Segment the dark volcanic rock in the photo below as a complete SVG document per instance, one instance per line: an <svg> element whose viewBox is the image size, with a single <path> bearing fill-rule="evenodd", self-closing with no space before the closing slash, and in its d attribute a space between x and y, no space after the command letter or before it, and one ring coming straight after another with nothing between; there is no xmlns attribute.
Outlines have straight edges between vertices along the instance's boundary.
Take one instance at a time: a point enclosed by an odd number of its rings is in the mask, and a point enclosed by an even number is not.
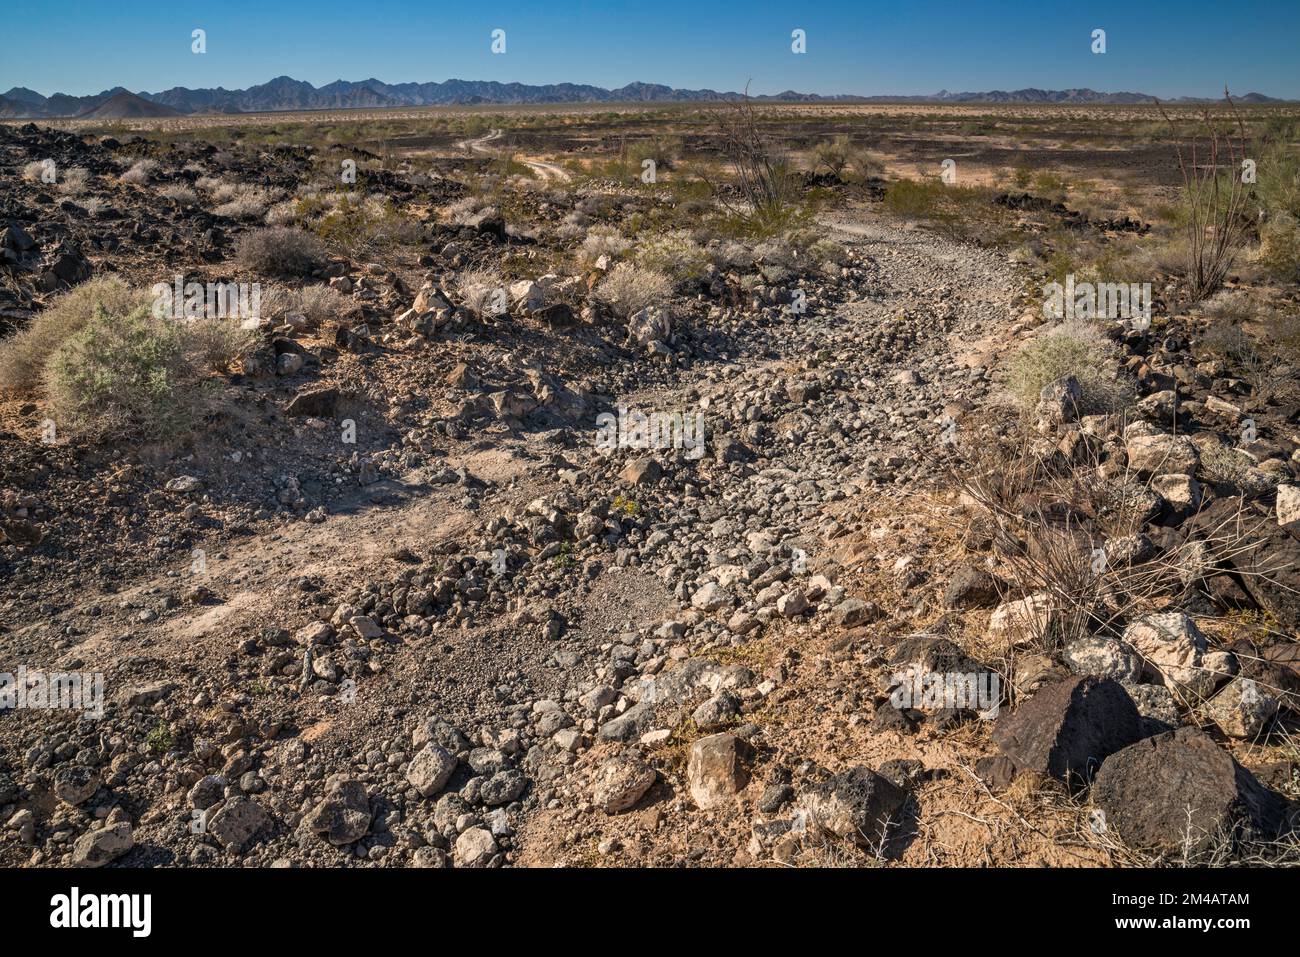
<svg viewBox="0 0 1300 957"><path fill-rule="evenodd" d="M286 410L286 415L323 418L329 418L334 415L339 397L338 389L329 387L301 390L290 402Z"/></svg>
<svg viewBox="0 0 1300 957"><path fill-rule="evenodd" d="M969 565L959 567L948 583L943 596L944 607L969 609L995 607L1001 600L1000 583L997 578L985 570Z"/></svg>
<svg viewBox="0 0 1300 957"><path fill-rule="evenodd" d="M1045 686L1013 713L1001 716L993 731L992 740L1020 769L1067 780L1085 781L1108 756L1142 737L1141 717L1127 692L1116 681L1088 676L1069 679Z"/></svg>
<svg viewBox="0 0 1300 957"><path fill-rule="evenodd" d="M890 822L896 820L906 801L906 793L891 781L865 766L860 765L832 777L804 797L802 804L809 814L810 823L840 838L849 838L862 847L875 851L885 838Z"/></svg>
<svg viewBox="0 0 1300 957"><path fill-rule="evenodd" d="M1093 801L1105 812L1107 824L1131 847L1155 853L1182 853L1185 846L1195 854L1230 836L1271 839L1282 829L1288 812L1284 798L1268 790L1198 728L1185 727L1136 742L1110 756L1097 776L1092 791Z"/></svg>

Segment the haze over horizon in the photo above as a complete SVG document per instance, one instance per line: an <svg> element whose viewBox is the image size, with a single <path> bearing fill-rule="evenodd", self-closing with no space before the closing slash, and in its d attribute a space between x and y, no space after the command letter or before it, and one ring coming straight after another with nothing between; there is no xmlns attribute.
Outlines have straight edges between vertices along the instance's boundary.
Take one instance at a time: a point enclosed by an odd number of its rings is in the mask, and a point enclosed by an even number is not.
<svg viewBox="0 0 1300 957"><path fill-rule="evenodd" d="M167 9L129 0L111 7L27 8L8 22L0 48L0 92L16 86L83 97L118 86L154 94L173 87L242 89L285 75L320 86L335 80L438 81L453 78L534 84L571 83L616 88L638 81L682 88L774 94L787 90L826 95L896 96L1031 88L1139 92L1165 97L1216 97L1227 84L1233 92L1300 100L1296 36L1300 36L1300 6L1269 0L1232 6L1233 31L1222 31L1223 7L1201 0L1150 3L1141 9L1118 3L1031 11L1005 0L984 4L942 2L902 9L888 3L835 1L812 8L789 4L724 2L707 8L680 0L665 0L652 8L608 7L582 2L547 8L506 0L485 11L405 0L286 2L273 7L237 0L206 11ZM192 30L206 30L207 53L191 53ZM1097 28L1106 30L1106 53L1092 53L1091 34ZM806 31L807 53L791 52L793 29ZM491 53L491 32L506 31L506 53Z"/></svg>

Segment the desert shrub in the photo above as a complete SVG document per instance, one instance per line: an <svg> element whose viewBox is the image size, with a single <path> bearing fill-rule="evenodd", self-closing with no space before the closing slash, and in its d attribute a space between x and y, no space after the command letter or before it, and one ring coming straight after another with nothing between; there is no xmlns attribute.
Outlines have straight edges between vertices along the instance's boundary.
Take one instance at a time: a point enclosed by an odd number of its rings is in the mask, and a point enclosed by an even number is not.
<svg viewBox="0 0 1300 957"><path fill-rule="evenodd" d="M1254 465L1253 460L1245 453L1229 445L1219 443L1207 444L1201 448L1197 473L1202 479L1213 484L1240 486L1246 482L1247 471ZM1259 472L1262 477L1269 473Z"/></svg>
<svg viewBox="0 0 1300 957"><path fill-rule="evenodd" d="M753 249L754 261L763 278L770 282L782 282L803 271L803 264L797 246L785 237L775 237L756 244Z"/></svg>
<svg viewBox="0 0 1300 957"><path fill-rule="evenodd" d="M79 167L73 167L62 172L58 179L58 188L61 192L72 195L78 194L85 189L90 176L89 170Z"/></svg>
<svg viewBox="0 0 1300 957"><path fill-rule="evenodd" d="M153 318L148 307L143 306L116 316L101 308L90 321L61 344L44 368L43 381L56 421L69 423L74 430L97 437L126 434L160 440L175 439L195 425L201 395L194 370L186 355L181 326L170 320Z"/></svg>
<svg viewBox="0 0 1300 957"><path fill-rule="evenodd" d="M275 285L263 290L261 308L263 317L274 322L279 322L292 315L301 315L313 326L337 324L358 311L359 307L355 300L326 285L320 284L297 288Z"/></svg>
<svg viewBox="0 0 1300 957"><path fill-rule="evenodd" d="M672 293L673 284L669 277L660 272L621 261L596 285L595 294L597 300L609 307L619 318L626 318L642 309L661 303Z"/></svg>
<svg viewBox="0 0 1300 957"><path fill-rule="evenodd" d="M215 215L231 219L247 221L259 219L265 214L265 206L260 202L251 198L243 198L230 201L217 206L212 210Z"/></svg>
<svg viewBox="0 0 1300 957"><path fill-rule="evenodd" d="M816 168L823 168L838 179L842 176L850 161L851 142L847 136L840 135L820 143L814 149L813 156Z"/></svg>
<svg viewBox="0 0 1300 957"><path fill-rule="evenodd" d="M197 193L189 187L179 184L173 184L159 190L159 195L182 206L191 206L197 203L198 199Z"/></svg>
<svg viewBox="0 0 1300 957"><path fill-rule="evenodd" d="M1032 341L1020 349L1010 360L1008 386L1023 410L1032 411L1038 402L1043 388L1073 375L1083 391L1079 409L1086 414L1118 411L1130 403L1135 395L1132 382L1106 371L1104 365L1115 356L1115 346L1096 326L1086 322L1068 321L1041 331Z"/></svg>
<svg viewBox="0 0 1300 957"><path fill-rule="evenodd" d="M143 292L132 289L117 277L102 277L89 280L61 294L23 328L0 343L0 388L20 395L38 390L44 368L50 356L66 341L86 326L101 311L111 315L122 315L149 301Z"/></svg>
<svg viewBox="0 0 1300 957"><path fill-rule="evenodd" d="M719 267L744 271L753 268L755 261L754 250L747 244L733 240L722 240L712 250L712 254Z"/></svg>
<svg viewBox="0 0 1300 957"><path fill-rule="evenodd" d="M726 105L712 114L714 133L730 171L734 189L742 199L738 203L734 198L733 191L713 185L714 197L726 209L729 228L739 235L758 237L777 235L805 222L810 214L803 200L799 183L784 152L761 131L756 109L747 96L741 101Z"/></svg>
<svg viewBox="0 0 1300 957"><path fill-rule="evenodd" d="M269 208L264 218L266 225L271 226L283 226L296 224L298 217L298 201L292 199L279 202Z"/></svg>
<svg viewBox="0 0 1300 957"><path fill-rule="evenodd" d="M1248 361L1255 353L1254 345L1241 327L1224 318L1214 322L1199 338L1197 345L1197 351L1205 355L1225 361L1236 362Z"/></svg>
<svg viewBox="0 0 1300 957"><path fill-rule="evenodd" d="M630 248L631 243L616 230L611 227L595 226L588 230L583 240L579 254L581 260L585 262L594 262L602 256L617 257Z"/></svg>
<svg viewBox="0 0 1300 957"><path fill-rule="evenodd" d="M91 196L79 201L82 208L92 217L97 216L103 211L108 208L108 204L103 198Z"/></svg>
<svg viewBox="0 0 1300 957"><path fill-rule="evenodd" d="M225 374L254 347L257 341L256 331L242 329L240 324L227 318L204 317L185 321L181 326L182 345L188 360L208 371Z"/></svg>
<svg viewBox="0 0 1300 957"><path fill-rule="evenodd" d="M984 191L979 188L945 184L938 180L915 181L911 180L898 180L888 186L884 199L886 207L902 218L926 220L948 234L956 234L970 228L982 228L981 223L988 218Z"/></svg>
<svg viewBox="0 0 1300 957"><path fill-rule="evenodd" d="M1230 115L1225 118L1216 117L1208 108L1203 111L1199 125L1192 137L1189 150L1184 150L1183 139L1173 121L1161 106L1161 113L1170 129L1183 182L1182 201L1185 208L1185 234L1188 244L1188 256L1184 271L1193 298L1199 300L1209 296L1221 286L1239 251L1248 225L1247 211L1249 196L1241 177L1242 162L1247 156L1244 121L1225 89L1225 99Z"/></svg>
<svg viewBox="0 0 1300 957"><path fill-rule="evenodd" d="M361 196L349 193L338 193L325 198L321 203L299 200L298 214L306 227L332 248L348 254L364 253L379 248L418 242L421 235L419 224L399 211L389 200L381 196Z"/></svg>
<svg viewBox="0 0 1300 957"><path fill-rule="evenodd" d="M832 240L823 238L814 242L808 249L808 258L815 263L838 265L844 262L847 256L847 252L842 245Z"/></svg>
<svg viewBox="0 0 1300 957"><path fill-rule="evenodd" d="M133 164L129 169L120 176L122 182L131 184L140 185L148 183L159 166L153 159L142 159Z"/></svg>
<svg viewBox="0 0 1300 957"><path fill-rule="evenodd" d="M1300 220L1287 213L1278 213L1267 221L1260 230L1259 264L1273 277L1284 282L1300 282Z"/></svg>
<svg viewBox="0 0 1300 957"><path fill-rule="evenodd" d="M486 269L465 270L458 274L455 281L455 289L463 307L481 319L496 313L504 295L504 288L500 275Z"/></svg>
<svg viewBox="0 0 1300 957"><path fill-rule="evenodd" d="M1257 168L1257 180L1254 191L1255 200L1269 217L1287 213L1290 217L1300 218L1300 155L1285 142L1274 142L1264 149Z"/></svg>
<svg viewBox="0 0 1300 957"><path fill-rule="evenodd" d="M214 193L224 185L224 181L218 177L208 176L201 176L195 183L195 187L206 192Z"/></svg>
<svg viewBox="0 0 1300 957"><path fill-rule="evenodd" d="M236 241L236 260L248 269L268 275L291 276L307 275L324 265L327 257L320 240L311 234L291 227L269 227L246 232Z"/></svg>
<svg viewBox="0 0 1300 957"><path fill-rule="evenodd" d="M640 240L635 252L635 260L643 269L664 274L670 278L675 285L680 286L704 277L710 263L708 254L686 231L677 230L649 236Z"/></svg>
<svg viewBox="0 0 1300 957"><path fill-rule="evenodd" d="M1256 305L1249 294L1242 290L1221 290L1202 304L1202 309L1206 316L1217 322L1238 323L1254 317L1258 311Z"/></svg>

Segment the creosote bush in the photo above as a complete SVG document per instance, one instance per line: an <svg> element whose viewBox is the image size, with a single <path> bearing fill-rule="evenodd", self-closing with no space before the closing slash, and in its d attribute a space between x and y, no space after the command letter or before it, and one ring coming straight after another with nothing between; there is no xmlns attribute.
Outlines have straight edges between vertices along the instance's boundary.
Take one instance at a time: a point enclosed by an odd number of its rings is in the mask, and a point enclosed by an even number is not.
<svg viewBox="0 0 1300 957"><path fill-rule="evenodd" d="M132 289L117 277L100 277L85 282L63 293L29 321L26 326L0 343L0 390L16 394L29 394L38 390L45 365L50 357L68 339L82 330L100 310L112 315L122 315L149 301L143 292Z"/></svg>
<svg viewBox="0 0 1300 957"><path fill-rule="evenodd" d="M181 327L173 321L153 317L148 307L143 306L119 316L100 309L85 326L67 339L49 359L42 380L56 422L69 423L77 431L97 439L126 435L165 441L179 437L192 427L199 412L200 396L196 373L187 356Z"/></svg>

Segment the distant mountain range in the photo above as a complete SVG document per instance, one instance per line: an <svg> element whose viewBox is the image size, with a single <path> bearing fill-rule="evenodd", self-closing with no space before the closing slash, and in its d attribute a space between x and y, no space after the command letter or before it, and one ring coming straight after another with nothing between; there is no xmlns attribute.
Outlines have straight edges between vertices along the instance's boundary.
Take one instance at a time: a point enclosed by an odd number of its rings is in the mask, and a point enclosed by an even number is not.
<svg viewBox="0 0 1300 957"><path fill-rule="evenodd" d="M58 93L48 97L18 86L0 96L0 118L124 118L194 114L215 114L445 105L664 102L703 102L741 99L741 93L683 89L637 82L615 89L568 83L540 85L452 79L442 82L388 84L373 78L357 82L338 80L320 87L282 75L266 83L239 90L174 88L157 93L132 93L119 86L96 95L79 97ZM751 98L763 102L1066 104L1148 104L1153 97L1140 93L1102 93L1088 89L1052 90L1025 89L1014 91L967 92L912 96L817 95L790 91ZM1284 101L1253 92L1235 98L1242 103L1279 103ZM1174 103L1212 102L1201 98L1182 97L1168 101Z"/></svg>

